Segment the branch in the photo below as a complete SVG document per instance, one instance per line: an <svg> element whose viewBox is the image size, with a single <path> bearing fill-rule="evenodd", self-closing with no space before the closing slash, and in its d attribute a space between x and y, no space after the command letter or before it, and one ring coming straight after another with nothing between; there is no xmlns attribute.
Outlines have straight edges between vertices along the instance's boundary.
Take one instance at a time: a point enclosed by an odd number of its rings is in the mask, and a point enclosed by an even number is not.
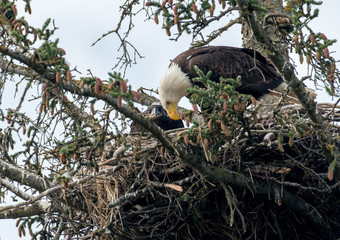
<svg viewBox="0 0 340 240"><path fill-rule="evenodd" d="M5 207L0 207L0 213L10 209L13 209L26 205L26 206L34 203L43 197L47 196L64 188L62 185L58 185L53 187L49 189L48 189L37 196L29 199L28 201L22 202L16 204L4 206Z"/></svg>
<svg viewBox="0 0 340 240"><path fill-rule="evenodd" d="M107 206L111 208L117 207L115 208L122 208L126 203L131 202L135 199L144 195L148 192L152 190L152 188L148 187L144 187L146 188L143 188L131 193L126 193L125 195L121 196L112 203L111 203Z"/></svg>
<svg viewBox="0 0 340 240"><path fill-rule="evenodd" d="M119 39L120 41L120 45L118 49L118 51L123 48L123 52L122 55L118 58L118 62L116 64L113 68L115 68L121 64L122 68L125 64L124 71L124 75L126 70L126 69L132 62L132 58L129 53L128 48L129 45L132 48L134 52L133 57L134 55L133 60L136 61L136 56L137 54L139 58L143 58L142 57L136 48L126 40L131 30L134 26L132 17L137 14L132 12L133 6L139 4L139 0L126 0L124 4L121 5L122 12L119 20L115 29L108 32L104 34L93 43L92 46L93 46L102 39L107 36L113 33L115 33ZM122 34L121 35L120 30L122 30L122 26L127 26L127 30ZM128 19L128 24L124 24L122 23Z"/></svg>
<svg viewBox="0 0 340 240"><path fill-rule="evenodd" d="M8 163L0 158L0 173L1 175L6 177L23 185L29 186L30 187L41 192L46 190L48 188L55 186L55 184L44 178L36 175L33 173L29 171Z"/></svg>
<svg viewBox="0 0 340 240"><path fill-rule="evenodd" d="M17 218L20 214L22 218L24 215L25 217L46 213L48 209L49 212L53 211L54 212L58 211L56 207L54 205L54 209L51 209L51 203L46 201L37 201L34 205L28 208L29 207L19 207L16 209L7 208L3 212L0 207L0 219L15 218ZM32 196L15 187L13 183L12 183L6 179L2 178L0 178L0 185L6 188L16 195L25 200L30 200Z"/></svg>
<svg viewBox="0 0 340 240"><path fill-rule="evenodd" d="M224 32L228 30L229 28L238 23L241 23L240 18L238 18L230 20L228 24L216 30L215 30L208 35L208 39L206 40L202 40L196 43L192 44L193 47L197 47L206 45L213 41L214 40L218 37Z"/></svg>
<svg viewBox="0 0 340 240"><path fill-rule="evenodd" d="M17 65L8 61L6 61L0 58L0 68L4 71L10 72L14 74L20 75L33 80L36 80L42 83L48 83L50 88L58 87L31 69L26 67ZM81 121L85 124L85 126L89 127L92 129L100 129L100 126L96 120L92 115L90 115L81 109L71 102L69 101L65 103L64 98L64 94L61 92L57 92L56 96L59 102L60 103L66 104L68 109L70 110L72 116Z"/></svg>
<svg viewBox="0 0 340 240"><path fill-rule="evenodd" d="M24 207L20 207L16 209L13 209L6 211L0 213L0 219L16 219L24 217L29 217L47 213L39 207L35 205L31 205L33 206ZM54 210L49 210L49 212L60 212L56 209L52 209ZM47 206L48 206L51 204L46 202Z"/></svg>
<svg viewBox="0 0 340 240"><path fill-rule="evenodd" d="M56 185L46 190L40 194L32 198L26 194L25 198L26 197L27 201L21 202L16 204L4 206L5 207L0 207L0 213L12 209L16 209L25 205L29 205L34 203L38 201L40 199L47 196L52 195L52 193L54 193L58 192L63 189L64 189L64 185ZM97 176L102 175L109 175L114 173L123 167L120 165L100 171L98 174L94 173L89 176L79 179L68 184L68 188L71 188L79 185L80 184L84 183ZM41 208L42 212L46 212L46 208Z"/></svg>
<svg viewBox="0 0 340 240"><path fill-rule="evenodd" d="M141 105L149 106L153 104L155 102L159 102L159 98L158 100L157 98L150 95L146 93L143 90L139 89L138 92L140 96L141 100L140 101L134 100L132 100L136 103L143 104Z"/></svg>
<svg viewBox="0 0 340 240"><path fill-rule="evenodd" d="M42 177L38 176L31 172L8 163L0 159L0 173L1 175L6 177L23 185L29 186L30 187L41 192L43 192L52 188L59 186ZM78 203L73 203L73 199L70 197L71 198L66 198L67 203L71 206L77 208L77 209L83 211L87 212L86 211L85 207L81 206L80 204L76 205L74 205ZM20 204L16 206L11 206L11 208L21 206L25 204ZM58 196L53 196L51 197L56 197L61 199L64 200L64 199L60 197L57 195ZM3 211L10 209L5 207L1 210L5 210ZM36 199L33 199L36 201L40 199L40 198ZM32 200L24 202L27 203Z"/></svg>
<svg viewBox="0 0 340 240"><path fill-rule="evenodd" d="M203 21L199 21L193 20L193 22L189 25L195 25L192 27L193 31L193 38L194 40L197 36L199 34L206 28L214 22L215 22L219 21L228 14L237 9L233 7L229 7L228 9L224 11L220 11L220 14L216 16L212 17L208 19L207 18ZM240 19L238 18L234 20L230 20L230 22L223 27L219 28L220 29L213 31L208 37L210 38L206 41L200 41L196 44L193 44L193 46L202 46L207 44L213 40L236 23L240 23L238 20ZM180 33L178 37L181 35Z"/></svg>
<svg viewBox="0 0 340 240"><path fill-rule="evenodd" d="M29 198L32 197L28 194L24 192L18 188L14 186L15 185L6 179L8 178L0 178L0 185L6 188L16 195L25 200L31 199Z"/></svg>
<svg viewBox="0 0 340 240"><path fill-rule="evenodd" d="M297 77L294 72L294 66L282 56L272 43L269 38L265 33L261 25L257 20L253 12L249 11L246 0L235 0L239 7L239 11L241 16L248 26L253 32L254 37L257 41L265 46L266 50L270 52L267 56L285 81L289 83L291 88L305 110L308 116L318 129L317 134L320 144L327 159L330 164L336 161L335 176L340 178L340 154L339 149L335 146L327 126L315 102L306 91L301 81Z"/></svg>

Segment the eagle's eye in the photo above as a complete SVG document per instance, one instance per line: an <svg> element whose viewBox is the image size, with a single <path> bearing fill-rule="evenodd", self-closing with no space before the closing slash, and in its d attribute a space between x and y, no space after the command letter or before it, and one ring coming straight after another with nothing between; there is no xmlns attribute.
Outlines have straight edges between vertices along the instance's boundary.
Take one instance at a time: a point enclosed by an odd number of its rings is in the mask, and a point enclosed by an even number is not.
<svg viewBox="0 0 340 240"><path fill-rule="evenodd" d="M170 101L166 101L166 104L167 106L170 105Z"/></svg>

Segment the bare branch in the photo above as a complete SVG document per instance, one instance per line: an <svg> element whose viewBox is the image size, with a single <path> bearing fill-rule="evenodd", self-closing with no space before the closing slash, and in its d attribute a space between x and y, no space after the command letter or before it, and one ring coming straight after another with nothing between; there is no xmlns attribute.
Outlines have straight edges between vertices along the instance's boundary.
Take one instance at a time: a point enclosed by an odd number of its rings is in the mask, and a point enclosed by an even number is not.
<svg viewBox="0 0 340 240"><path fill-rule="evenodd" d="M49 181L48 180L36 175L33 173L8 163L0 158L0 174L7 177L8 178L21 184L25 185L42 192L46 189L51 187L55 185Z"/></svg>
<svg viewBox="0 0 340 240"><path fill-rule="evenodd" d="M240 18L235 18L237 19L230 20L229 23L222 27L216 30L215 30L208 35L208 39L207 40L203 40L193 43L192 46L195 47L203 46L208 44L214 40L218 37L222 35L221 34L227 31L231 27L236 24L237 24L241 23Z"/></svg>
<svg viewBox="0 0 340 240"><path fill-rule="evenodd" d="M29 217L38 215L43 214L47 213L46 212L36 205L32 205L27 207L22 207L5 211L0 213L0 219L16 219L24 217ZM51 210L48 212L58 212L57 209L53 209L55 210ZM46 205L50 206L50 202Z"/></svg>
<svg viewBox="0 0 340 240"><path fill-rule="evenodd" d="M134 26L133 21L133 17L136 13L133 13L133 9L134 5L138 5L140 1L136 0L126 0L124 4L121 5L122 12L119 20L115 29L108 32L104 34L91 45L93 46L102 39L107 36L111 34L116 34L116 35L120 41L120 45L118 51L122 48L123 53L118 59L118 61L113 68L120 66L124 68L124 76L126 71L127 67L136 62L136 56L142 59L142 55L139 52L127 39L130 32ZM128 20L127 29L123 34L120 33L124 20ZM129 47L132 48L133 54L133 58L130 54Z"/></svg>
<svg viewBox="0 0 340 240"><path fill-rule="evenodd" d="M14 186L15 185L6 179L8 178L0 178L0 185L6 188L16 195L25 200L27 200L31 198L32 197L28 194L24 192L18 188Z"/></svg>

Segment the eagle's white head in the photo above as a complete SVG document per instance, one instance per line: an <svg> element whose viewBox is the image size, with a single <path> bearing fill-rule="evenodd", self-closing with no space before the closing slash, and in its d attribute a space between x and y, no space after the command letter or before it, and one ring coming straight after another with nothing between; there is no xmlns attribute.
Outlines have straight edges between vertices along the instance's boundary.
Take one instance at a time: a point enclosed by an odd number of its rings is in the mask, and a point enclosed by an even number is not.
<svg viewBox="0 0 340 240"><path fill-rule="evenodd" d="M171 119L178 120L179 118L177 110L177 105L181 98L188 95L186 91L187 88L192 88L193 86L190 81L188 77L181 69L177 64L172 64L166 71L160 80L159 89L159 94L161 103L163 107L167 112Z"/></svg>

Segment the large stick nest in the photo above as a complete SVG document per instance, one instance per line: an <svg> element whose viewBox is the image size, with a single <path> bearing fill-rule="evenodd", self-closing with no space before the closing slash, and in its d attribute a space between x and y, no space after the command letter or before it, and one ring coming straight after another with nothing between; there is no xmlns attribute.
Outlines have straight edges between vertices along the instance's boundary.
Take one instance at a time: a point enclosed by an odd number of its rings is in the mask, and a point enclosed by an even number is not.
<svg viewBox="0 0 340 240"><path fill-rule="evenodd" d="M104 178L98 178L79 187L87 205L88 214L82 214L82 220L93 224L93 236L98 236L102 239L275 239L331 239L340 237L340 205L338 185L335 180L330 181L328 175L328 164L314 133L292 138L284 137L282 146L278 147L278 133L283 128L272 116L262 116L258 123L251 128L252 138L251 145L247 139L238 139L220 148L217 161L210 162L205 159L207 165L240 173L249 179L247 188L240 187L236 184L216 181L212 178L208 178L184 163L175 155L167 151L152 137L146 133L133 134L126 137L124 148L122 143L115 142L107 151L99 169L117 168L114 173ZM255 189L260 185L277 189L274 197L270 194L259 194ZM325 114L337 121L340 113L328 107ZM334 125L329 129L335 139L339 139L339 127ZM288 192L296 203L293 207L283 200ZM292 114L300 111L295 109L284 110L284 114ZM178 132L167 133L176 142ZM304 211L307 205L312 208L311 212ZM320 219L314 219L315 212ZM283 130L289 132L289 128Z"/></svg>

